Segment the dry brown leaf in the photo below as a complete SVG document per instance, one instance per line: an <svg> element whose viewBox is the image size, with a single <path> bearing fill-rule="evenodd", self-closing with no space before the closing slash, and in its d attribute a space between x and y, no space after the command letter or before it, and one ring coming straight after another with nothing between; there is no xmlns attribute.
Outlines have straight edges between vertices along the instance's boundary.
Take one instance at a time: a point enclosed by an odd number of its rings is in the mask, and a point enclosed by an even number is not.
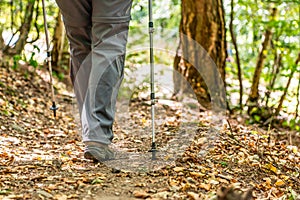
<svg viewBox="0 0 300 200"><path fill-rule="evenodd" d="M200 198L199 194L192 192L188 192L188 197L189 197L193 200L200 200Z"/></svg>
<svg viewBox="0 0 300 200"><path fill-rule="evenodd" d="M265 167L270 170L274 172L275 173L277 173L277 168L270 163L268 164L266 164Z"/></svg>
<svg viewBox="0 0 300 200"><path fill-rule="evenodd" d="M54 196L54 199L57 200L67 200L68 198L69 197L63 194L58 194Z"/></svg>
<svg viewBox="0 0 300 200"><path fill-rule="evenodd" d="M177 186L178 185L178 181L170 179L169 181L169 185L172 186Z"/></svg>
<svg viewBox="0 0 300 200"><path fill-rule="evenodd" d="M265 184L269 187L271 186L271 180L268 176L267 178L262 179L265 180Z"/></svg>
<svg viewBox="0 0 300 200"><path fill-rule="evenodd" d="M186 169L183 167L175 167L173 170L176 172L182 172Z"/></svg>
<svg viewBox="0 0 300 200"><path fill-rule="evenodd" d="M204 190L209 191L211 189L211 185L210 184L202 183L199 185L199 188L206 189Z"/></svg>
<svg viewBox="0 0 300 200"><path fill-rule="evenodd" d="M283 180L279 179L275 182L275 184L276 186L281 187L285 185L285 182Z"/></svg>
<svg viewBox="0 0 300 200"><path fill-rule="evenodd" d="M200 172L190 172L190 175L197 177L202 177L206 175Z"/></svg>
<svg viewBox="0 0 300 200"><path fill-rule="evenodd" d="M146 193L148 192L142 191L134 191L133 194L135 198L140 198L145 199L151 196L149 195L151 194Z"/></svg>

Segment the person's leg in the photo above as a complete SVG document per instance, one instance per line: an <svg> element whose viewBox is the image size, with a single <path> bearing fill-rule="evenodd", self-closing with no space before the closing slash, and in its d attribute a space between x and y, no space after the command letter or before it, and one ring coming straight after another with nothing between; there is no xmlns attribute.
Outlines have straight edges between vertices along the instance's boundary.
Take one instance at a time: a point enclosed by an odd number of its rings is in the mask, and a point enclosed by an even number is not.
<svg viewBox="0 0 300 200"><path fill-rule="evenodd" d="M131 0L93 0L92 27L92 53L91 57L92 61L92 66L89 81L89 86L83 108L82 115L83 139L84 142L96 142L104 144L110 144L113 138L112 126L114 119L115 107L117 95L123 76L123 71L128 31L130 16Z"/></svg>
<svg viewBox="0 0 300 200"><path fill-rule="evenodd" d="M113 157L111 152L107 149L107 145L110 144L113 138L112 127L114 119L115 105L118 91L123 75L125 51L127 41L128 27L130 18L131 0L56 0L62 12L67 33L70 44L72 64L71 69L71 76L79 106L83 134L83 141L87 146L85 150L85 157L91 159L105 160Z"/></svg>
<svg viewBox="0 0 300 200"><path fill-rule="evenodd" d="M80 114L82 109L82 105L85 97L88 85L88 79L91 68L91 35L92 23L91 19L92 13L92 0L56 0L57 4L60 9L62 14L67 36L69 42L70 50L71 63L70 70L70 75L76 96ZM78 72L80 68L80 75Z"/></svg>

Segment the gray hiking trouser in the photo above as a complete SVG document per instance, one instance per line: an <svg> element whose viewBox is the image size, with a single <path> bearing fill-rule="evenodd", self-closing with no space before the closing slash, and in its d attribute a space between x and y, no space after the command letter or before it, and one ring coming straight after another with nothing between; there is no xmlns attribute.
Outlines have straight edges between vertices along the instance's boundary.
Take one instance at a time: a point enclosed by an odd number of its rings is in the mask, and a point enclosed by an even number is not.
<svg viewBox="0 0 300 200"><path fill-rule="evenodd" d="M106 144L110 144L113 138L112 128L114 119L116 99L119 88L123 77L123 73L125 54L130 17L130 13L132 0L56 0L62 14L70 46L71 62L71 78L79 108L81 119L83 142L93 141Z"/></svg>

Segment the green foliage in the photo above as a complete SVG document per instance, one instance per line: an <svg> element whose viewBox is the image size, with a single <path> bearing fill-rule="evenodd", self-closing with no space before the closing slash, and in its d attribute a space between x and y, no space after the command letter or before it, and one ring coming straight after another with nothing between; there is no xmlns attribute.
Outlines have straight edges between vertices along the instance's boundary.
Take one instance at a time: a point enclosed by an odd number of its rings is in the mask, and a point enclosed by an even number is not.
<svg viewBox="0 0 300 200"><path fill-rule="evenodd" d="M161 38L171 37L175 37L177 36L180 19L180 5L178 1L174 0L168 0L164 1L153 1L153 19L155 31L155 35L160 35ZM130 23L130 34L135 40L128 44L130 49L130 45L142 44L148 42L148 20L149 22L148 13L148 1L136 0L138 1L133 1L132 10L132 19Z"/></svg>
<svg viewBox="0 0 300 200"><path fill-rule="evenodd" d="M38 63L38 62L31 57L29 61L29 64L35 68L37 68L39 64Z"/></svg>
<svg viewBox="0 0 300 200"><path fill-rule="evenodd" d="M298 195L297 194L293 189L289 188L287 189L288 191L287 190L288 193L288 197L287 195L288 200L297 200L298 198L297 199Z"/></svg>
<svg viewBox="0 0 300 200"><path fill-rule="evenodd" d="M4 190L0 190L0 195L6 195L10 193L11 193L12 190L10 189L2 189Z"/></svg>
<svg viewBox="0 0 300 200"><path fill-rule="evenodd" d="M28 62L29 64L30 65L34 67L35 68L37 68L39 64L38 63L34 58L35 54L35 52L32 52L32 53Z"/></svg>
<svg viewBox="0 0 300 200"><path fill-rule="evenodd" d="M154 26L158 29L174 29L178 30L178 28L180 17L180 5L178 0L167 0L165 1L153 1L153 16ZM134 26L143 24L145 24L147 29L148 21L148 1L136 0L138 1L133 1L132 12L132 18L131 25Z"/></svg>
<svg viewBox="0 0 300 200"><path fill-rule="evenodd" d="M61 72L57 73L59 72L52 71L54 72L52 73L54 77L58 78L60 81L64 80L65 76L65 74Z"/></svg>
<svg viewBox="0 0 300 200"><path fill-rule="evenodd" d="M103 177L99 177L95 179L90 183L94 185L95 184L100 184L104 182L103 178L104 179Z"/></svg>
<svg viewBox="0 0 300 200"><path fill-rule="evenodd" d="M295 119L291 119L289 120L285 120L282 122L282 126L288 128L292 130L299 131L300 131L300 120Z"/></svg>
<svg viewBox="0 0 300 200"><path fill-rule="evenodd" d="M244 93L244 103L248 98L249 90L252 83L253 75L259 55L260 50L266 30L270 29L272 33L272 37L271 42L268 48L264 53L265 59L259 86L260 92L260 101L258 106L262 107L266 106L265 111L272 107L276 108L283 92L286 88L288 78L295 72L299 72L299 67L294 64L299 52L300 45L299 41L300 15L300 10L299 1L256 1L234 0L234 19L233 23L240 56L240 60L243 73L243 82L246 89ZM227 76L237 78L236 64L234 60L234 63L228 62L226 68ZM234 79L230 78L226 80L229 82L228 93L231 96L236 93L237 83ZM296 93L297 85L292 83L287 94L288 98L297 101ZM226 14L226 22L228 27L230 20L230 0L224 2ZM254 122L265 120L263 115L264 111L251 115ZM229 49L233 47L229 33L227 39ZM277 13L274 18L271 15L273 8L277 8ZM231 99L230 105L235 106L236 100ZM235 52L233 49L231 56L235 59ZM296 83L298 75L291 81ZM277 63L280 56L282 62ZM277 67L279 67L278 73L275 72ZM270 85L274 78L274 85ZM259 108L260 112L265 108ZM270 94L269 98L266 93ZM295 110L294 106L292 109Z"/></svg>
<svg viewBox="0 0 300 200"><path fill-rule="evenodd" d="M17 55L13 56L13 64L12 69L14 69L14 70L18 68L19 64L20 59L21 61L21 56L20 55Z"/></svg>
<svg viewBox="0 0 300 200"><path fill-rule="evenodd" d="M3 0L0 4L0 34L3 38L5 43L9 48L13 48L16 42L18 41L20 33L20 28L24 22L24 18L27 12L26 10L26 6L28 2L34 3L35 7L33 16L33 20L31 26L31 30L28 35L28 39L27 41L29 46L33 46L34 50L37 50L38 46L40 46L40 42L38 43L31 43L43 37L44 29L43 19L42 12L42 6L41 1L33 0ZM54 0L46 0L48 18L49 30L52 31L52 29L55 25L56 22L53 17L57 14L58 9Z"/></svg>
<svg viewBox="0 0 300 200"><path fill-rule="evenodd" d="M228 165L228 163L224 161L221 161L220 164L222 167L227 167Z"/></svg>

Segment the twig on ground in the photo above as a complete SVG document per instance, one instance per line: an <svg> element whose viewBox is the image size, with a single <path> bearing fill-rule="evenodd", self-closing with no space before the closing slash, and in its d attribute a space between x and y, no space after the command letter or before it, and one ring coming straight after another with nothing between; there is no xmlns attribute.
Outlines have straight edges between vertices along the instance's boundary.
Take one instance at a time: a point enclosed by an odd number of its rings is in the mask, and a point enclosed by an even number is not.
<svg viewBox="0 0 300 200"><path fill-rule="evenodd" d="M232 179L230 177L220 174L219 174L216 176L226 180L231 181Z"/></svg>

